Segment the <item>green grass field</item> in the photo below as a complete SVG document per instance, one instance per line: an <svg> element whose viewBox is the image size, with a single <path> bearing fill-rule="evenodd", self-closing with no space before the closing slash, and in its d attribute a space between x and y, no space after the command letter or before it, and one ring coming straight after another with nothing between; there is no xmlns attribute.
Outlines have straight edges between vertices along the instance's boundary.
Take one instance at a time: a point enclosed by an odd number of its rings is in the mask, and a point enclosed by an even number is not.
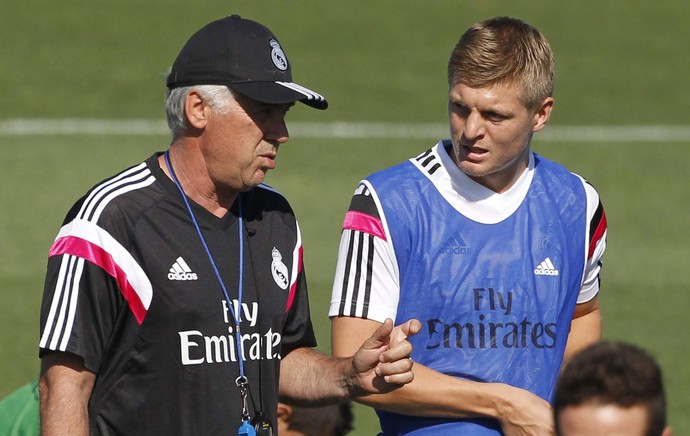
<svg viewBox="0 0 690 436"><path fill-rule="evenodd" d="M539 153L562 162L597 186L607 210L609 234L601 294L606 337L630 341L648 348L663 365L669 400L670 421L677 435L690 434L690 368L690 348L685 340L690 284L690 188L690 139L665 140L663 136L631 141L546 139L549 128L563 126L687 126L690 101L687 48L690 4L683 1L583 1L577 2L463 1L331 2L317 1L207 1L197 4L179 1L74 1L67 3L6 0L0 13L0 86L4 104L0 106L0 345L0 399L37 375L38 312L47 251L69 205L95 182L168 146L167 135L10 134L1 124L12 119L127 119L162 120L163 75L189 34L212 19L235 12L268 24L280 39L292 63L295 79L327 95L332 107L323 113L297 106L289 115L289 122L322 122L445 123L445 65L449 52L462 31L476 21L495 15L519 16L543 30L555 50L557 63L556 110L544 137L535 136L534 147ZM328 303L341 222L357 180L371 172L417 154L438 139L325 138L301 137L296 132L281 152L277 170L267 180L290 198L302 226L312 309L321 350L329 350ZM355 434L375 434L378 427L370 410L357 406Z"/></svg>

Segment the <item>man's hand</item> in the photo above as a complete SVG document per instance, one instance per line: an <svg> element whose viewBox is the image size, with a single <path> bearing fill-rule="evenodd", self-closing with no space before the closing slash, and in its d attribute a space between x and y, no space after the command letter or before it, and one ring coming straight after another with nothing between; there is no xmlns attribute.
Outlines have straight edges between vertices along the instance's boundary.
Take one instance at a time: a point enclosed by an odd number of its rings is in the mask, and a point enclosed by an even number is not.
<svg viewBox="0 0 690 436"><path fill-rule="evenodd" d="M551 436L555 435L551 405L546 401L528 391L503 384L503 386L506 390L505 396L501 396L507 402L499 407L499 414L498 419L500 420L502 429L506 436Z"/></svg>
<svg viewBox="0 0 690 436"><path fill-rule="evenodd" d="M406 338L417 333L421 330L421 323L415 319L410 320L400 326L394 327L392 319L387 319L363 344L354 355L352 363L356 378L351 385L352 394L356 396L364 394L389 392L412 381L414 377L412 370L413 364L410 354L412 350L412 346Z"/></svg>

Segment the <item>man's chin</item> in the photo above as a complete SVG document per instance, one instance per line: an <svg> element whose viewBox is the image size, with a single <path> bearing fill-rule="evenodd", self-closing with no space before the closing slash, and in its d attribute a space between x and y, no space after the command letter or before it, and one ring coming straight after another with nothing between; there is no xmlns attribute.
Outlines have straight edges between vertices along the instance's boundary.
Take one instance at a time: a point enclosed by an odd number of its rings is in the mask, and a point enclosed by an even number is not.
<svg viewBox="0 0 690 436"><path fill-rule="evenodd" d="M488 174L487 170L481 167L481 165L467 160L464 160L459 163L458 167L464 174L473 179L484 177Z"/></svg>

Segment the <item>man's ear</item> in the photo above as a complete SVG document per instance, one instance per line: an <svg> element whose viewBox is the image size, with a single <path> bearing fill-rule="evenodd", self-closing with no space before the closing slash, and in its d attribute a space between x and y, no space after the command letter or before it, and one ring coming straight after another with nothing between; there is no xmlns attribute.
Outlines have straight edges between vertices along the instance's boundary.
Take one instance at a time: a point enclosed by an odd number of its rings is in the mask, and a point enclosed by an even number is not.
<svg viewBox="0 0 690 436"><path fill-rule="evenodd" d="M542 101L534 114L533 123L533 127L532 131L537 132L543 129L547 124L551 114L554 104L554 99L551 97L547 97Z"/></svg>
<svg viewBox="0 0 690 436"><path fill-rule="evenodd" d="M186 96L184 105L185 115L190 126L199 129L205 128L207 123L207 112L208 106L206 102L198 92L192 89Z"/></svg>
<svg viewBox="0 0 690 436"><path fill-rule="evenodd" d="M278 402L278 412L277 414L278 420L283 420L281 421L289 422L293 411L292 407L283 403Z"/></svg>

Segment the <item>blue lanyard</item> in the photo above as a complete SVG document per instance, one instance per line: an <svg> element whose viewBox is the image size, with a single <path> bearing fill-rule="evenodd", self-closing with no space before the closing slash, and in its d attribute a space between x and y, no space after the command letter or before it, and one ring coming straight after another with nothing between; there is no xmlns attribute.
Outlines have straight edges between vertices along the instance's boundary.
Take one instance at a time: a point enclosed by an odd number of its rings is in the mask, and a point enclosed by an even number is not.
<svg viewBox="0 0 690 436"><path fill-rule="evenodd" d="M182 187L172 167L169 156L169 152L167 150L164 155L165 161L174 183L180 192L181 195L201 242L205 250L227 303L235 325L236 343L240 377L235 382L240 389L244 400L246 399L247 379L245 375L241 344L241 338L240 329L242 304L243 288L244 252L243 215L242 204L240 195L238 193L238 202L239 210L238 223L239 245L239 268L238 291L238 312L236 314L226 288L220 275L216 264L212 256ZM248 415L248 412L245 401L243 415Z"/></svg>

